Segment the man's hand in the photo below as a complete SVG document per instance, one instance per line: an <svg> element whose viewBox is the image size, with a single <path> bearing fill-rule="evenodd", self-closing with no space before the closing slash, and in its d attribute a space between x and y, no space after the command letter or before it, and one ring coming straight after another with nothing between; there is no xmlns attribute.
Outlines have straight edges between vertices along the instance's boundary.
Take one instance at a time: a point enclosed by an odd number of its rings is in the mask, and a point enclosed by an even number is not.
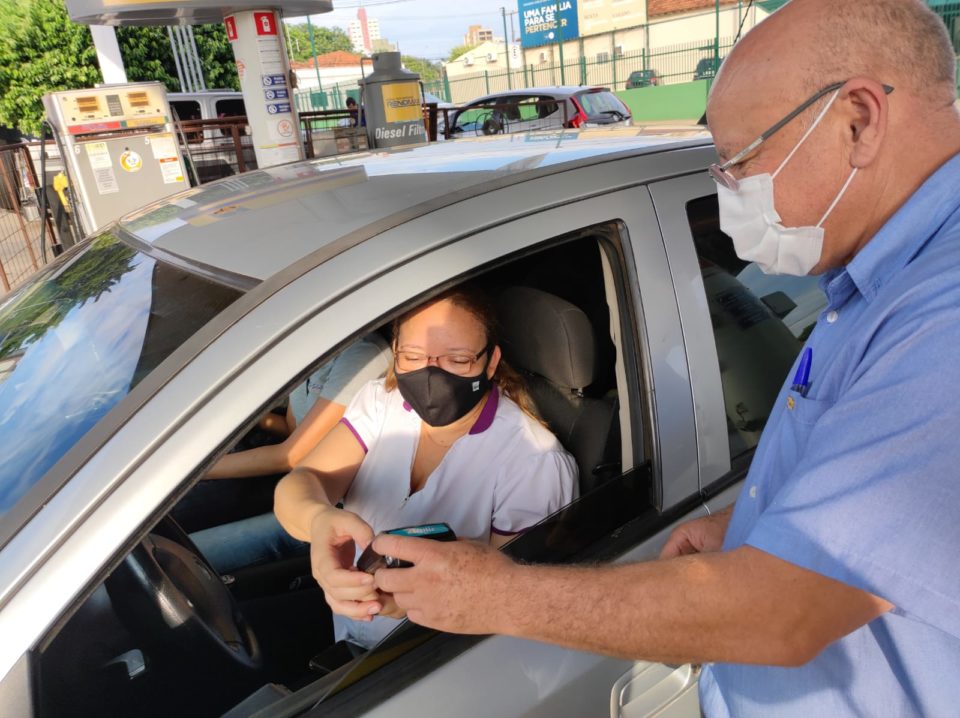
<svg viewBox="0 0 960 718"><path fill-rule="evenodd" d="M712 515L693 520L680 525L672 532L660 554L660 559L667 559L690 554L715 552L721 550L732 512L733 505Z"/></svg>
<svg viewBox="0 0 960 718"><path fill-rule="evenodd" d="M392 593L397 606L405 611L410 620L425 626L449 632L480 634L497 632L503 617L497 606L498 599L505 598L507 594L498 587L508 585L510 572L516 565L496 549L486 545L465 541L442 543L427 539L382 535L374 541L374 548L378 553L409 561L415 565L411 568L378 570L375 577L378 588L385 593Z"/></svg>
<svg viewBox="0 0 960 718"><path fill-rule="evenodd" d="M313 575L323 590L325 598L334 613L360 620L369 620L382 609L372 575L357 570L354 565L357 545L364 549L373 539L374 535L370 526L354 513L338 509L330 508L317 514L311 522L310 539L310 550Z"/></svg>

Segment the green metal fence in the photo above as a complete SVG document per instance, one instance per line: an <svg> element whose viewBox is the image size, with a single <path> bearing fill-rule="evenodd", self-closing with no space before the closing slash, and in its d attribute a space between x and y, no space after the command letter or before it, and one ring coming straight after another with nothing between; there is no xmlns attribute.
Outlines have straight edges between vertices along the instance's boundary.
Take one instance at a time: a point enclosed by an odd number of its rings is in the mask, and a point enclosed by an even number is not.
<svg viewBox="0 0 960 718"><path fill-rule="evenodd" d="M360 88L357 82L341 84L337 83L320 88L307 88L295 91L294 95L297 112L314 112L324 110L342 110L346 108L346 101L350 96L359 103L360 97Z"/></svg>
<svg viewBox="0 0 960 718"><path fill-rule="evenodd" d="M597 85L620 89L626 89L633 73L638 73L630 87L675 84L712 77L718 64L733 45L733 37L721 38L717 46L712 39L705 42L695 42L621 54L611 57L607 54L566 58L563 64L549 60L512 69L511 73L486 71L453 78L447 78L426 84L425 89L449 102L463 104L478 96L515 89L560 85Z"/></svg>

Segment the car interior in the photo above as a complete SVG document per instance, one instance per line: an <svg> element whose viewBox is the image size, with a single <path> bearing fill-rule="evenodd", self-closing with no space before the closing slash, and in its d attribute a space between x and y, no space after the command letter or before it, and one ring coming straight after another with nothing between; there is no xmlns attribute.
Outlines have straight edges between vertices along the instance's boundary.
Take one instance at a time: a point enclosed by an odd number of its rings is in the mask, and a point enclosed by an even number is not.
<svg viewBox="0 0 960 718"><path fill-rule="evenodd" d="M43 718L118 715L159 716L222 715L241 703L230 715L251 715L258 706L309 685L331 672L339 675L365 658L354 648L334 643L331 614L305 557L284 559L218 576L190 539L187 532L272 510L272 490L280 476L232 480L233 502L203 501L202 466L185 486L196 484L69 616L65 617L35 654L38 713ZM475 278L487 286L497 305L504 358L525 377L538 413L578 462L581 497L601 495L644 463L644 446L625 446L622 437L644 434L628 410L624 376L640 374L636 366L625 366L619 337L634 335L616 328L630 313L617 269L616 222L555 239L534 252L506 259ZM554 528L539 535L535 530L506 546L516 555L565 558L576 555L570 536ZM256 428L257 415L240 422L234 440L235 448L248 448L273 439ZM611 520L652 507L653 495L645 479L629 484L644 500L641 506L614 506L609 512ZM386 336L392 317L384 317L380 331ZM210 463L230 447L225 446L210 456ZM398 315L418 302L396 308ZM291 379L291 389L307 374ZM606 498L607 503L626 503L621 499Z"/></svg>

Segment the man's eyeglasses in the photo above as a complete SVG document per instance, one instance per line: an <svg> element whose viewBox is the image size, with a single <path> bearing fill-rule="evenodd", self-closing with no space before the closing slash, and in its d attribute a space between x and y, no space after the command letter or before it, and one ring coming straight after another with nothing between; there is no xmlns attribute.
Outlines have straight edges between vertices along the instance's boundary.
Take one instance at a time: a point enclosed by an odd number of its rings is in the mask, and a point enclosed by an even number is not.
<svg viewBox="0 0 960 718"><path fill-rule="evenodd" d="M708 169L711 176L718 184L734 191L739 188L739 181L729 172L729 168L737 164L773 135L804 111L824 96L843 87L847 81L831 84L821 89L765 131L746 147L722 164L711 164ZM894 89L891 85L882 85L884 92L889 95Z"/></svg>
<svg viewBox="0 0 960 718"><path fill-rule="evenodd" d="M401 372L415 371L427 367L431 359L435 360L440 368L450 373L463 376L470 375L473 365L492 348L489 344L476 354L468 354L458 353L439 355L428 355L422 352L399 349L394 351L397 370Z"/></svg>

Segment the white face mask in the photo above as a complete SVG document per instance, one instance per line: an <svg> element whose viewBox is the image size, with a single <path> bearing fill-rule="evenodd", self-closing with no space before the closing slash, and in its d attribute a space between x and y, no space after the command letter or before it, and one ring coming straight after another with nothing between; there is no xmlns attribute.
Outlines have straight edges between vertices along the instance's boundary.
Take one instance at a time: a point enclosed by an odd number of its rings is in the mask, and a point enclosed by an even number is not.
<svg viewBox="0 0 960 718"><path fill-rule="evenodd" d="M821 121L839 94L838 89L810 127L773 174L762 173L739 180L739 188L735 191L718 184L718 196L721 230L732 238L737 255L745 261L756 262L765 274L807 275L820 260L824 235L822 226L845 193L857 172L855 167L840 191L816 226L785 228L774 206L774 179Z"/></svg>

